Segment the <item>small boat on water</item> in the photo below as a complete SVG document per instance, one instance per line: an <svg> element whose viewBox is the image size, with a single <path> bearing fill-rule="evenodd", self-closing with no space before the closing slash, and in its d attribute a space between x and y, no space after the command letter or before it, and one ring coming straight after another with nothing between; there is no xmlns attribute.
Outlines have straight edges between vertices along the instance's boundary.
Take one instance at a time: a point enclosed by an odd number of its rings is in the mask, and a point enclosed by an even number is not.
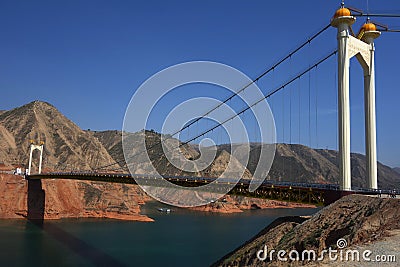
<svg viewBox="0 0 400 267"><path fill-rule="evenodd" d="M171 211L171 209L167 208L157 208L158 211L163 212L170 213Z"/></svg>

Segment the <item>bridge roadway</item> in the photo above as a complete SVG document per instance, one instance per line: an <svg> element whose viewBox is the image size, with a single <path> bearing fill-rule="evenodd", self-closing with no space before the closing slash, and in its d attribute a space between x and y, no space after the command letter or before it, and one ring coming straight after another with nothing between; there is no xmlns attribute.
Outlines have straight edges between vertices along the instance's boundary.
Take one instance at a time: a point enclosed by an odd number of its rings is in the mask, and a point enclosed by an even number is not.
<svg viewBox="0 0 400 267"><path fill-rule="evenodd" d="M360 194L377 195L380 191L360 188L350 191L340 191L338 185L334 184L302 183L284 182L265 180L259 188L253 192L249 192L250 179L240 179L228 194L277 200L283 201L305 203L319 205L327 205L332 203L344 195L353 194ZM49 179L65 179L94 181L129 184L137 184L136 180L140 180L140 184L144 184L150 186L160 186L161 177L154 175L136 174L136 175L116 173L100 173L78 172L53 172L49 173L35 174L25 176L26 180ZM164 179L171 183L187 187L196 187L213 182L217 178L178 176L163 176ZM217 182L221 191L225 190L225 187L230 186L236 182L232 179L226 178L219 178ZM382 194L390 193L389 190L381 190Z"/></svg>

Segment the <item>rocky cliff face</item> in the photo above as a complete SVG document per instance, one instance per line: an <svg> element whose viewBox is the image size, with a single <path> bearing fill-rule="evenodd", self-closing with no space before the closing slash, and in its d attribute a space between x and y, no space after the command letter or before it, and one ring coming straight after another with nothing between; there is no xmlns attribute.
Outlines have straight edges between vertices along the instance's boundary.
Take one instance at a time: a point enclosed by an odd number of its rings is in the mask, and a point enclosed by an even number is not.
<svg viewBox="0 0 400 267"><path fill-rule="evenodd" d="M287 217L279 218L252 239L214 264L214 266L288 266L289 262L280 262L276 260L268 261L260 261L255 254L266 245L270 252L273 248L277 251L284 250L288 252L294 249L301 253L303 250L313 250L319 253L330 246L333 250L337 248L337 240L343 237L347 242L347 246L352 246L377 241L387 236L394 230L400 230L400 199L386 199L357 195L349 195L326 207L314 215L310 218L296 217Z"/></svg>
<svg viewBox="0 0 400 267"><path fill-rule="evenodd" d="M129 185L67 180L48 180L26 181L20 176L4 174L0 174L0 218L25 218L37 220L42 219L81 218L89 217L102 218L109 218L142 221L152 221L152 219L140 214L140 205L149 200L149 198L137 185Z"/></svg>
<svg viewBox="0 0 400 267"><path fill-rule="evenodd" d="M100 165L109 164L115 162L97 138L82 130L58 111L55 107L47 103L39 101L35 101L26 105L0 114L0 162L11 164L26 164L28 161L29 144L31 139L38 144L41 140L45 143L44 148L44 154L45 166L50 168L59 170L68 169L90 170Z"/></svg>

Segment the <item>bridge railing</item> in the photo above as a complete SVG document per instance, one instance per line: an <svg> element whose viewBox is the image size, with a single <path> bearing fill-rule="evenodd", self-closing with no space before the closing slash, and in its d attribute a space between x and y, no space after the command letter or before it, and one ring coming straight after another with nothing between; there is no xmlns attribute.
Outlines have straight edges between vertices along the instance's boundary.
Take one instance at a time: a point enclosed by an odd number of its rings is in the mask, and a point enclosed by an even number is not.
<svg viewBox="0 0 400 267"><path fill-rule="evenodd" d="M90 177L108 177L111 183L113 178L119 182L123 182L123 178L143 179L154 180L161 179L165 179L169 181L193 183L194 184L207 184L216 181L217 178L211 177L200 177L184 176L164 175L164 176L148 174L138 174L116 173L88 172L56 172L26 176L27 179L33 178L34 179L46 179L51 178L66 179L75 177L82 180L97 180ZM340 189L339 185L335 184L304 183L268 180L265 180L260 187L281 187L297 189L313 189L322 190L339 191ZM391 194L400 195L400 189L372 189L368 188L354 187L350 192L375 195L384 194ZM236 183L240 186L248 186L252 179L240 179L238 182L237 179L227 177L222 179L222 177L217 180L222 185ZM131 181L128 183L135 183Z"/></svg>

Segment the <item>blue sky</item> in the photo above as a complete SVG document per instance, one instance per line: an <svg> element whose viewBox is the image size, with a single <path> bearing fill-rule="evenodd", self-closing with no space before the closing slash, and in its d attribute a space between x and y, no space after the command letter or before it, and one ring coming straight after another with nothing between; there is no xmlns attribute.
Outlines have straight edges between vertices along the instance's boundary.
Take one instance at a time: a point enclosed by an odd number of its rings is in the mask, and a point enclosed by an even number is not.
<svg viewBox="0 0 400 267"><path fill-rule="evenodd" d="M125 110L135 90L153 74L175 64L195 60L208 60L227 64L254 78L311 35L327 24L341 2L332 0L286 1L81 1L0 1L0 86L1 90L0 109L10 109L37 99L49 102L82 128L96 130L121 129ZM279 141L301 143L315 147L337 148L335 69L336 59L332 58L309 75L303 78L289 89L277 94L269 100L275 116ZM379 160L392 166L400 166L399 140L400 126L397 119L400 109L398 102L400 95L398 69L400 33L384 33L376 42L376 84L378 139L378 154ZM258 84L266 93L336 47L336 31L332 28L279 69ZM364 133L362 71L353 59L351 73L352 151L364 153ZM228 94L225 90L212 87L192 86L183 92L185 98L196 96L212 96L222 100ZM400 2L396 0L387 1L369 0L370 12L400 13ZM347 5L367 10L367 1L346 1ZM400 26L400 19L376 19L393 27ZM357 31L365 19L359 18L353 29ZM308 114L308 91L311 91L310 114ZM154 129L161 122L161 117L154 119ZM292 108L291 117L289 111L290 101ZM319 111L316 119L314 109ZM302 104L298 107L299 96Z"/></svg>

